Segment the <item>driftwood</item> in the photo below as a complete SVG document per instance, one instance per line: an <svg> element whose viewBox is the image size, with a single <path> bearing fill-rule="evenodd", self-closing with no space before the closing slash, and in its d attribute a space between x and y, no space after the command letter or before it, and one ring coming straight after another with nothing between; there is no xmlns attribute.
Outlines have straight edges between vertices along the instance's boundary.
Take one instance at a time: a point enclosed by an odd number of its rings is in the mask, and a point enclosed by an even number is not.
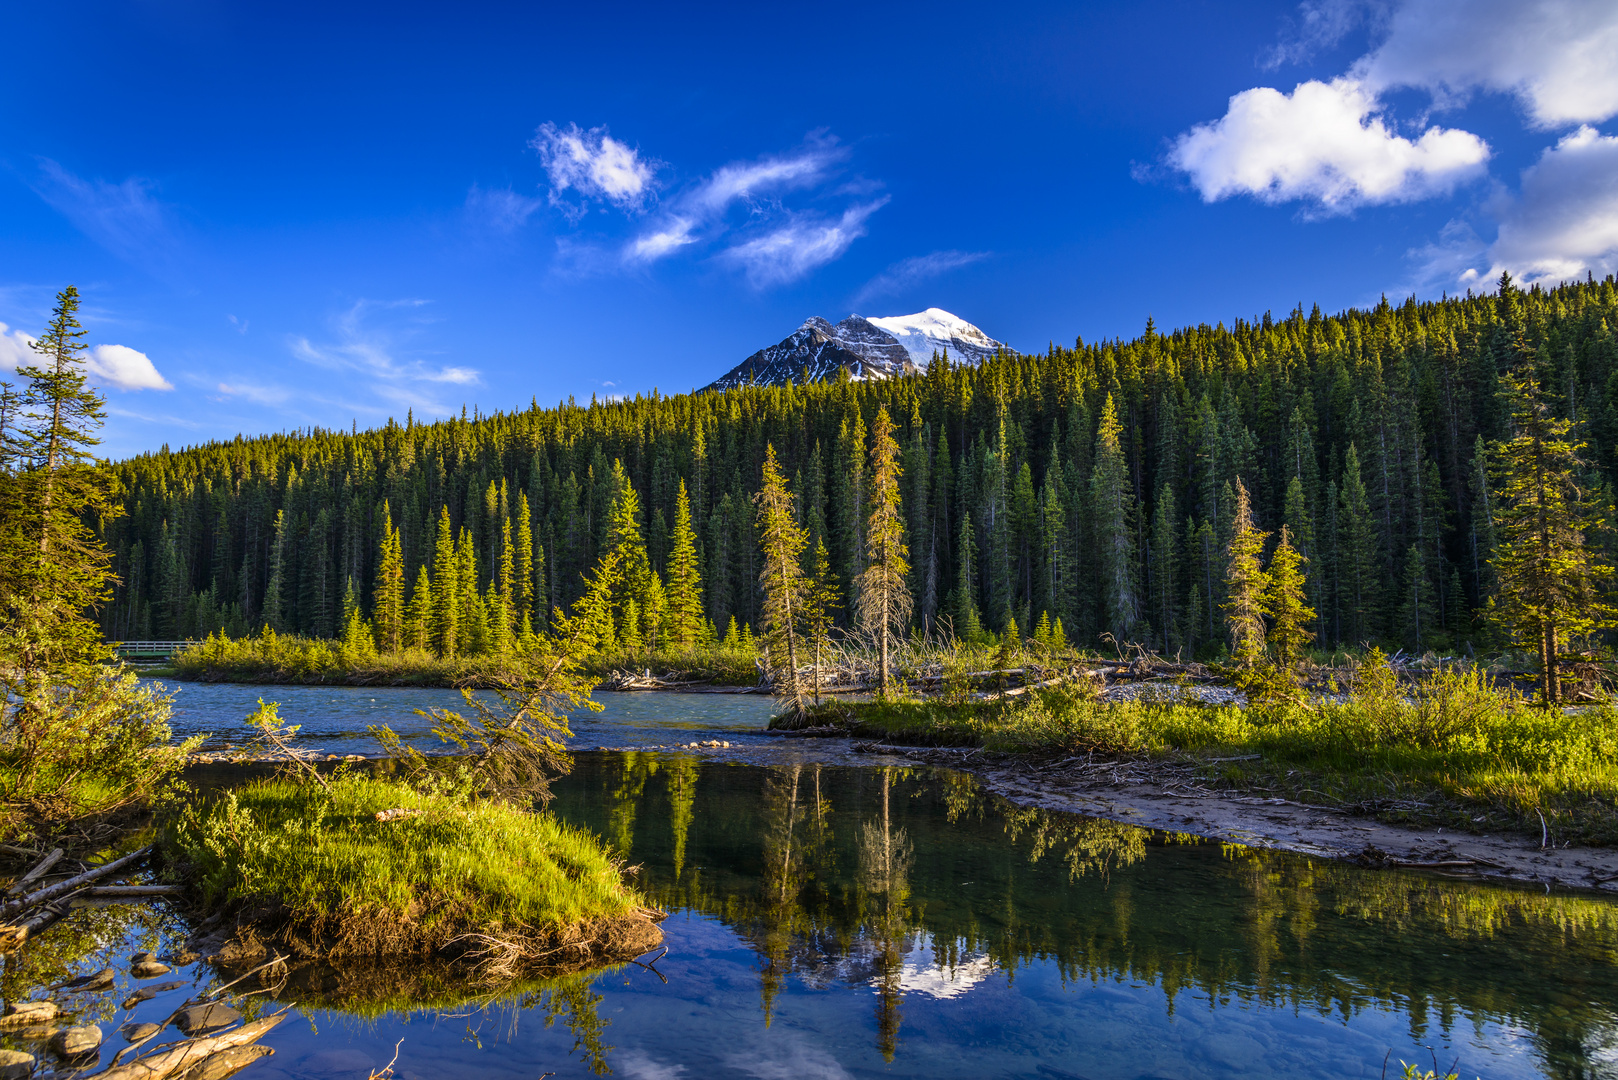
<svg viewBox="0 0 1618 1080"><path fill-rule="evenodd" d="M192 1039L93 1075L98 1080L165 1080L196 1068L216 1054L254 1043L279 1023L285 1014L278 1013L221 1034Z"/></svg>
<svg viewBox="0 0 1618 1080"><path fill-rule="evenodd" d="M21 877L6 890L5 895L12 896L24 891L25 887L42 876L64 857L64 850L56 847L31 869Z"/></svg>
<svg viewBox="0 0 1618 1080"><path fill-rule="evenodd" d="M114 885L90 887L75 895L92 898L143 898L166 897L183 895L184 890L182 886L174 885Z"/></svg>
<svg viewBox="0 0 1618 1080"><path fill-rule="evenodd" d="M0 908L0 919L10 919L20 912L68 893L88 883L100 879L135 863L151 854L152 847L147 846L113 861L42 889L34 893L9 902Z"/></svg>

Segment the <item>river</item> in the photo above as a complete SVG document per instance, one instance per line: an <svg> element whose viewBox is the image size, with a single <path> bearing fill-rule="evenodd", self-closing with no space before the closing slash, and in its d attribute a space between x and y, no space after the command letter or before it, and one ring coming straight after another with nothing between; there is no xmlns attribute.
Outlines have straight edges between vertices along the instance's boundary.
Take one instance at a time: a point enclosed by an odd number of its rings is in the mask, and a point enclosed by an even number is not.
<svg viewBox="0 0 1618 1080"><path fill-rule="evenodd" d="M639 868L637 882L666 911L667 954L654 962L520 987L487 1001L425 971L303 970L280 995L301 1010L265 1039L278 1053L250 1067L247 1078L363 1077L398 1053L398 1078L502 1077L757 1078L932 1077L1115 1080L1366 1077L1401 1076L1400 1059L1473 1077L1618 1077L1618 905L1600 896L1503 887L1406 872L1374 871L1010 805L958 772L885 763L848 765L829 740L777 741L760 733L770 702L746 696L606 694L607 710L577 723L577 745L667 746L679 740L732 742L732 749L581 751L550 809L601 834ZM347 753L366 722L401 722L436 692L230 687L248 701L272 693L315 745ZM173 938L179 927L158 917L76 912L48 971L80 973ZM227 704L221 688L185 686L177 728L211 731L203 703ZM7 997L47 975L44 959L6 966ZM160 1018L190 986L136 1007L133 1019Z"/></svg>

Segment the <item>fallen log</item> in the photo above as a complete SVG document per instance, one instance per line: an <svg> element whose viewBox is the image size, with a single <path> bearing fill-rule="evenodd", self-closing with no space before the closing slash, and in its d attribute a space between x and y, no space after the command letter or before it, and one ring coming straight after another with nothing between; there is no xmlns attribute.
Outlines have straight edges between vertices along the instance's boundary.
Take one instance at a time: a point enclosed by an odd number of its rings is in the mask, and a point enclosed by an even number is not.
<svg viewBox="0 0 1618 1080"><path fill-rule="evenodd" d="M64 856L64 849L58 848L53 850L6 890L5 895L10 896L23 892L25 887L42 876L60 861Z"/></svg>
<svg viewBox="0 0 1618 1080"><path fill-rule="evenodd" d="M209 1057L232 1048L252 1044L278 1024L285 1014L278 1013L223 1033L190 1040L92 1075L100 1080L162 1080L198 1066Z"/></svg>
<svg viewBox="0 0 1618 1080"><path fill-rule="evenodd" d="M184 894L183 886L174 885L115 885L113 886L93 886L76 895L97 898L143 898L177 896Z"/></svg>
<svg viewBox="0 0 1618 1080"><path fill-rule="evenodd" d="M9 919L18 913L36 905L73 891L90 882L109 875L146 857L151 853L152 848L147 846L113 861L5 904L0 910L0 919Z"/></svg>

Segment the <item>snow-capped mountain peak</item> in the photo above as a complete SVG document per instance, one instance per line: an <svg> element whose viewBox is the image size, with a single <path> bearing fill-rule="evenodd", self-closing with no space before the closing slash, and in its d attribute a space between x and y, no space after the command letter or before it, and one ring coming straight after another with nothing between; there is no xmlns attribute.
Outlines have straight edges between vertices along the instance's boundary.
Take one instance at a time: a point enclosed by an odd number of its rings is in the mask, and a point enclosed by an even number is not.
<svg viewBox="0 0 1618 1080"><path fill-rule="evenodd" d="M845 369L853 380L878 379L925 371L935 353L947 353L953 361L976 364L1004 347L973 325L942 309L930 308L915 314L870 319L854 314L835 325L818 316L810 317L793 333L775 345L762 349L704 389L721 390L748 384L777 385L793 382L829 380Z"/></svg>

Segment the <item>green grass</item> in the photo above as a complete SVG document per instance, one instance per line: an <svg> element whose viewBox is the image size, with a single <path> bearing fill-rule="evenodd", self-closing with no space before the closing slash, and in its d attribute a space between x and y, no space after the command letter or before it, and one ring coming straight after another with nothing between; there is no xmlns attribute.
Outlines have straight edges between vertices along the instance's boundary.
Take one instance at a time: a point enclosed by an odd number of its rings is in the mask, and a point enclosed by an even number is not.
<svg viewBox="0 0 1618 1080"><path fill-rule="evenodd" d="M342 641L268 633L233 640L220 633L174 655L164 672L184 680L287 684L404 685L460 686L477 684L493 675L506 673L510 658L493 653L445 658L425 648L378 654L374 649L347 647ZM631 651L616 649L591 655L584 665L585 674L601 680L621 669L650 670L656 675L719 685L752 685L758 681L754 648L718 644L692 648Z"/></svg>
<svg viewBox="0 0 1618 1080"><path fill-rule="evenodd" d="M557 929L633 912L640 898L623 883L619 866L595 838L546 814L529 812L502 802L469 802L437 794L423 794L403 782L357 773L341 773L332 779L329 791L312 781L278 778L248 784L208 803L188 807L168 830L165 847L211 907L279 901L295 923L318 932L344 932L344 925L360 921L385 938L390 926L411 943L440 945L460 933ZM376 812L399 807L417 811L417 815L378 823Z"/></svg>
<svg viewBox="0 0 1618 1080"><path fill-rule="evenodd" d="M1407 702L1396 695L1243 709L1165 702L1103 702L1065 688L996 702L898 701L827 705L809 715L805 724L846 723L856 734L918 745L975 746L1002 753L1200 761L1206 784L1280 795L1413 821L1445 823L1481 831L1509 828L1540 836L1542 813L1552 840L1618 845L1618 710L1607 704L1568 714L1540 709L1511 694L1494 692L1468 676L1454 676ZM1256 760L1211 761L1257 754Z"/></svg>

